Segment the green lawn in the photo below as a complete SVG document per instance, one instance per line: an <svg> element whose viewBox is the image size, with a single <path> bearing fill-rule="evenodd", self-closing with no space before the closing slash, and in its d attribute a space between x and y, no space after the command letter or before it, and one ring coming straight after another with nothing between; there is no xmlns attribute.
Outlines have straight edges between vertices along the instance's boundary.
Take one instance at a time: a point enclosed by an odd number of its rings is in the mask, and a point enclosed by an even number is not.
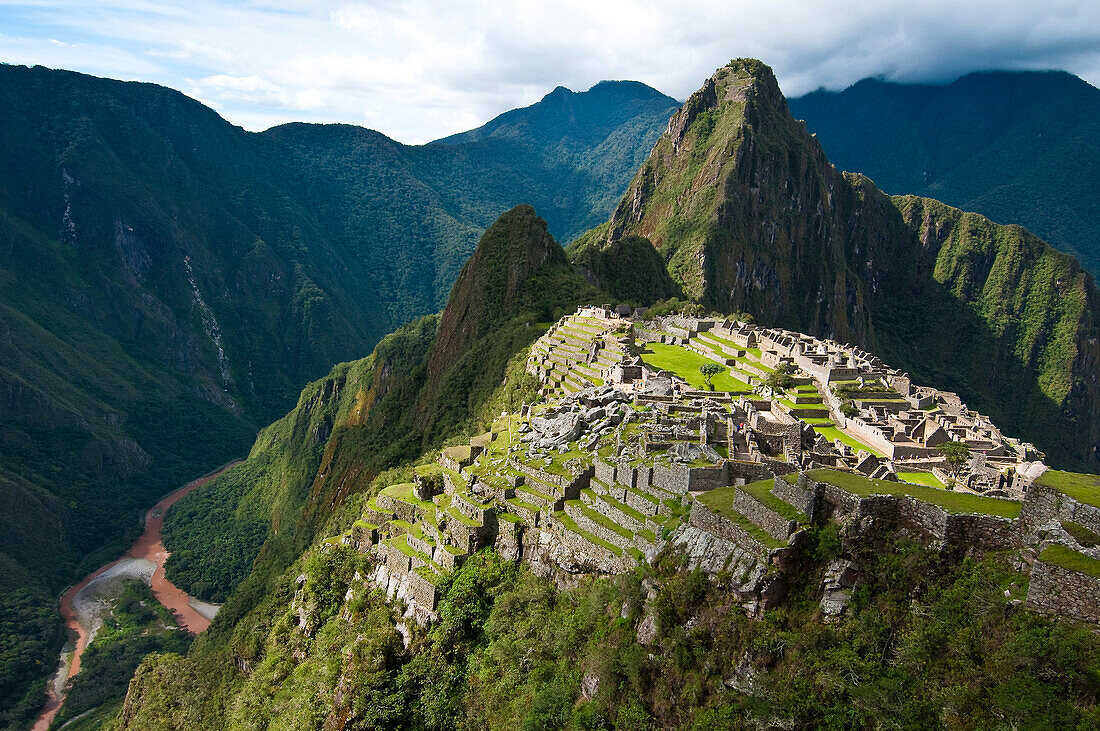
<svg viewBox="0 0 1100 731"><path fill-rule="evenodd" d="M750 535L768 548L778 548L788 544L776 539L733 508L734 493L737 488L731 487L725 487L708 491L701 494L696 499L713 512L733 522L746 531Z"/></svg>
<svg viewBox="0 0 1100 731"><path fill-rule="evenodd" d="M943 490L927 486L871 479L856 474L825 469L817 469L807 473L810 478L816 481L834 485L859 496L882 495L910 496L941 507L952 513L977 513L1015 519L1020 514L1021 503L1014 501Z"/></svg>
<svg viewBox="0 0 1100 731"><path fill-rule="evenodd" d="M702 365L715 363L715 361L680 346L655 343L650 343L647 348L648 352L642 354L642 360L653 368L670 371L682 378L695 388L706 389L705 381L699 369ZM713 377L712 382L716 391L741 391L748 392L752 389L744 382L733 377L727 367L726 371Z"/></svg>
<svg viewBox="0 0 1100 731"><path fill-rule="evenodd" d="M914 484L918 484L936 488L943 488L946 486L931 473L923 472L898 472L898 476L902 481Z"/></svg>
<svg viewBox="0 0 1100 731"><path fill-rule="evenodd" d="M784 405L793 411L809 410L820 411L827 411L827 407L822 403L812 403L798 404L788 399L782 398L777 400Z"/></svg>
<svg viewBox="0 0 1100 731"><path fill-rule="evenodd" d="M777 497L773 494L774 480L768 479L751 483L743 487L739 488L772 510L788 520L793 520L801 524L808 524L808 516L789 504Z"/></svg>
<svg viewBox="0 0 1100 731"><path fill-rule="evenodd" d="M830 427L835 425L832 420L828 418L816 417L809 417L807 418L802 418L801 420L811 426L818 427Z"/></svg>
<svg viewBox="0 0 1100 731"><path fill-rule="evenodd" d="M724 345L725 346L737 350L745 350L730 339L708 332L703 332L698 335L699 339L707 340Z"/></svg>
<svg viewBox="0 0 1100 731"><path fill-rule="evenodd" d="M883 453L867 445L843 432L838 428L834 426L816 426L815 424L814 428L817 433L822 435L831 441L838 439L843 443L857 450L861 449L869 451L879 457L884 457Z"/></svg>
<svg viewBox="0 0 1100 731"><path fill-rule="evenodd" d="M1060 544L1052 544L1042 551L1038 559L1042 561L1095 577L1100 578L1100 561L1084 554L1080 553Z"/></svg>
<svg viewBox="0 0 1100 731"><path fill-rule="evenodd" d="M1080 502L1095 506L1100 506L1100 475L1085 474L1053 470L1046 472L1038 478L1037 483L1055 489Z"/></svg>

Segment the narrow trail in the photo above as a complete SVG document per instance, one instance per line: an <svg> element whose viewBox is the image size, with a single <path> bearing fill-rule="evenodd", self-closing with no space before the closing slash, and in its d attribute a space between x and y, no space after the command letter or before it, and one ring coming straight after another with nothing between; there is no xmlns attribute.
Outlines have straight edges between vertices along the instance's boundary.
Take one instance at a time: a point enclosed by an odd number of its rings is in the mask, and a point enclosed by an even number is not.
<svg viewBox="0 0 1100 731"><path fill-rule="evenodd" d="M64 684L79 672L81 658L93 629L89 620L87 627L82 621L75 607L77 596L113 568L130 559L143 559L156 563L150 584L155 597L173 613L178 625L195 635L203 631L210 625L213 606L196 600L166 579L163 567L169 555L163 544L161 533L165 514L172 505L192 491L212 480L240 462L226 465L214 472L192 481L161 499L146 513L144 531L124 556L99 568L68 589L60 598L60 611L67 627L76 639L71 659L66 666L66 652L62 653L59 669L51 678L47 688L47 701L33 727L33 731L46 731L64 700ZM206 616L200 609L211 616Z"/></svg>

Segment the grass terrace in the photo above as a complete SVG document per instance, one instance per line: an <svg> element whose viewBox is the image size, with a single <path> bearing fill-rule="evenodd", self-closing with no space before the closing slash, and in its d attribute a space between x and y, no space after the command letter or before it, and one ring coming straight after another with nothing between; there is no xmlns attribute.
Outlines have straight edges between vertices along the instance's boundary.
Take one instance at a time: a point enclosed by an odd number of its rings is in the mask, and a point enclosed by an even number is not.
<svg viewBox="0 0 1100 731"><path fill-rule="evenodd" d="M774 495L772 491L774 487L774 479L768 479L751 483L740 488L749 495L786 519L795 521L802 525L809 522L808 516L789 504Z"/></svg>
<svg viewBox="0 0 1100 731"><path fill-rule="evenodd" d="M1040 560L1066 569L1079 572L1093 577L1100 578L1100 560L1091 557L1073 550L1061 544L1052 544L1043 550L1039 557Z"/></svg>
<svg viewBox="0 0 1100 731"><path fill-rule="evenodd" d="M620 525L608 517L584 504L580 499L576 500L567 500L566 505L578 510L587 518L597 524L619 535L627 540L633 540L634 532Z"/></svg>
<svg viewBox="0 0 1100 731"><path fill-rule="evenodd" d="M944 489L945 485L931 473L927 472L897 472L899 479L907 483L923 485L935 488Z"/></svg>
<svg viewBox="0 0 1100 731"><path fill-rule="evenodd" d="M926 486L872 479L856 474L826 469L817 469L807 473L811 479L833 485L861 497L877 495L909 496L939 506L952 513L961 514L976 513L1014 519L1020 514L1021 503L1015 501L944 490Z"/></svg>
<svg viewBox="0 0 1100 731"><path fill-rule="evenodd" d="M715 363L715 361L679 346L656 343L650 343L641 357L645 363L655 369L668 370L683 379L694 388L705 390L707 385L699 369L702 365ZM726 371L713 377L712 383L716 391L737 392L748 392L752 390L747 383L731 376L728 366Z"/></svg>
<svg viewBox="0 0 1100 731"><path fill-rule="evenodd" d="M857 450L865 450L879 457L884 457L883 453L849 435L834 426L818 426L814 425L814 430L831 441L839 439L843 443Z"/></svg>
<svg viewBox="0 0 1100 731"><path fill-rule="evenodd" d="M616 556L621 556L623 552L622 548L598 537L580 528L564 510L553 513L553 517L567 529L572 532L580 536L592 544L598 545L606 549Z"/></svg>
<svg viewBox="0 0 1100 731"><path fill-rule="evenodd" d="M466 478L459 472L444 467L443 472L450 477L455 488L463 491L468 488L468 484Z"/></svg>
<svg viewBox="0 0 1100 731"><path fill-rule="evenodd" d="M766 547L771 548L777 548L788 545L784 542L776 539L733 508L734 493L737 488L731 487L713 489L701 494L695 498L714 513L733 522Z"/></svg>
<svg viewBox="0 0 1100 731"><path fill-rule="evenodd" d="M471 454L471 447L467 444L448 447L443 450L444 454L458 462L465 462L470 460Z"/></svg>
<svg viewBox="0 0 1100 731"><path fill-rule="evenodd" d="M1082 503L1100 507L1100 475L1085 474L1054 470L1050 470L1044 473L1036 480L1037 484L1052 488Z"/></svg>
<svg viewBox="0 0 1100 731"><path fill-rule="evenodd" d="M597 495L592 489L584 489L581 493L593 500L601 500L626 515L644 525L646 521L645 515L631 507L619 501L610 495Z"/></svg>

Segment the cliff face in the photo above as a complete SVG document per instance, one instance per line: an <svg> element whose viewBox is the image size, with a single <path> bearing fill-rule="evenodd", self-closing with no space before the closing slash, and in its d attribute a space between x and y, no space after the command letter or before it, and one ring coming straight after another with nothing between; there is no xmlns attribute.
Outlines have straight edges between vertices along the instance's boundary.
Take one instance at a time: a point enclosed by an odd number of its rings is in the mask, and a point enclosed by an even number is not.
<svg viewBox="0 0 1100 731"><path fill-rule="evenodd" d="M864 176L839 174L805 126L794 120L770 70L758 61L738 60L717 71L681 108L632 182L605 229L595 229L583 238L587 246L607 251L632 236L647 238L667 263L669 273L687 295L716 310L750 312L761 322L860 344L930 382L957 391L1007 429L1034 442L1056 462L1095 467L1100 428L1094 416L1100 403L1097 364L1097 291L1091 279L1071 257L1059 253L1019 227L1000 225L929 199L885 196ZM616 292L615 281L602 286Z"/></svg>
<svg viewBox="0 0 1100 731"><path fill-rule="evenodd" d="M849 271L857 266L862 253L848 246L853 222L852 197L843 177L830 165L814 139L790 115L770 69L756 61L742 60L718 70L674 117L612 216L606 241L612 243L632 234L649 238L666 259L670 273L686 294L717 310L753 312L760 320L849 340L867 340L871 331L862 282Z"/></svg>
<svg viewBox="0 0 1100 731"><path fill-rule="evenodd" d="M973 72L947 85L902 84L867 78L841 92L817 91L789 101L792 113L816 133L830 158L841 170L858 171L871 177L885 192L933 197L964 210L979 212L998 222L1021 224L1058 249L1075 256L1094 277L1100 274L1100 200L1094 195L1100 184L1100 90L1070 73L1055 71Z"/></svg>

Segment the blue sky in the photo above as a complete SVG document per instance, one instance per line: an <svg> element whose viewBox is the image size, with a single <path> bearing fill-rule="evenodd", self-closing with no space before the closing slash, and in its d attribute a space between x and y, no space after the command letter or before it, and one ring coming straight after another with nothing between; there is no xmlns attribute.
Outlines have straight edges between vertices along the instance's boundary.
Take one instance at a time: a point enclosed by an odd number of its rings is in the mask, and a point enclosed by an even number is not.
<svg viewBox="0 0 1100 731"><path fill-rule="evenodd" d="M287 0L152 2L146 0L0 1L0 61L71 69L103 76L160 83L202 100L234 123L256 130L287 121L340 121L368 126L404 142L418 143L477 126L505 110L532 103L558 84L581 90L603 79L638 79L682 100L716 68L735 56L755 56L772 65L786 94L794 96L819 87L839 89L869 75L904 81L946 81L972 70L1064 68L1096 84L1100 81L1100 0L987 1L801 0L736 0L723 2L624 0L559 0L555 2L425 2L421 0L322 3Z"/></svg>

